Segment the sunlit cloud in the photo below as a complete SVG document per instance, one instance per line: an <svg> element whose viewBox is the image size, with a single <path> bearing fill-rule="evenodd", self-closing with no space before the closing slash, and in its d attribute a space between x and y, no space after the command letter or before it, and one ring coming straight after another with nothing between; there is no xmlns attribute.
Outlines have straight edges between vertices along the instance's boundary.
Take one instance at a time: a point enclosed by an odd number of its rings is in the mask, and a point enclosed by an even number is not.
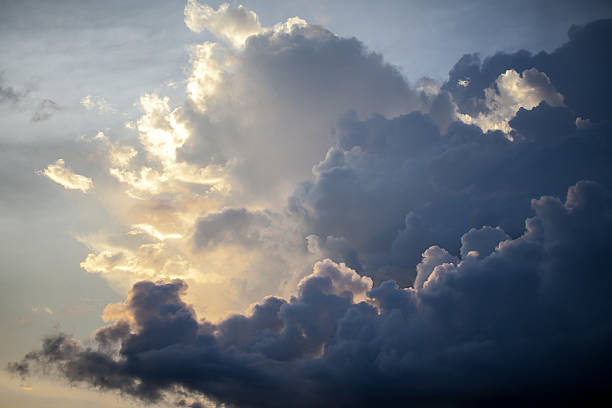
<svg viewBox="0 0 612 408"><path fill-rule="evenodd" d="M171 233L165 234L156 229L155 227L149 224L133 224L129 234L135 235L142 234L146 234L153 237L158 240L162 241L168 239L178 239L182 238L182 235L177 233Z"/></svg>
<svg viewBox="0 0 612 408"><path fill-rule="evenodd" d="M185 18L185 23L189 29L196 32L200 32L206 29L218 37L222 37L230 41L234 46L239 47L243 46L247 38L252 35L260 33L262 29L257 16L255 12L247 9L241 5L237 7L230 7L229 3L224 3L219 6L217 10L207 5L198 3L197 0L188 0L184 10Z"/></svg>
<svg viewBox="0 0 612 408"><path fill-rule="evenodd" d="M69 190L79 190L84 193L86 193L93 188L93 181L89 178L75 173L66 167L64 159L58 159L55 163L51 164L45 169L39 172L39 174L43 175L60 185Z"/></svg>
<svg viewBox="0 0 612 408"><path fill-rule="evenodd" d="M226 194L232 188L225 179L224 175L227 170L224 166L211 164L205 167L198 167L190 163L177 160L177 150L181 148L191 135L184 123L179 119L181 107L171 110L168 97L163 98L155 94L149 94L141 96L140 105L143 113L136 125L140 143L147 156L147 162L143 165L132 165L133 160L139 153L133 147L123 145L117 142L112 143L104 139L109 147L109 158L112 165L109 169L109 173L119 181L129 186L128 195L137 198L144 198L143 194L156 195L164 193L176 193L189 194L191 190L190 185L202 186L200 193Z"/></svg>
<svg viewBox="0 0 612 408"><path fill-rule="evenodd" d="M183 48L183 78L167 79L129 95L135 109L119 113L101 96L85 95L78 113L87 123L78 140L52 144L53 154L38 167L55 160L58 149L69 162L82 153L88 167L75 174L61 158L38 173L69 189L92 194L84 201L76 197L93 217L70 227L77 241L74 261L86 278L114 291L126 301L107 304L101 316L106 323L85 342L59 332L44 339L42 347L9 366L16 375L29 375L38 367L55 370L70 381L155 402L197 407L209 396L219 405L357 406L364 402L399 403L430 400L432 387L443 396L466 392L466 402L489 386L494 390L519 368L526 384L545 377L547 338L562 339L554 362L585 346L574 342L590 315L608 316L611 307L601 260L610 241L610 143L608 123L590 113L593 106L609 108L608 99L581 100L581 86L568 86L564 76L583 78L560 62L575 61L592 71L594 58L581 60L554 53L592 49L576 41L597 32L573 28L569 45L551 53L498 54L482 62L474 55L461 58L445 82L427 77L409 81L403 72L356 38L346 38L297 17L263 27L256 13L235 3L214 7L188 0L183 13L190 45ZM58 319L76 309L43 300L25 302L29 321ZM532 349L538 364L515 366ZM512 396L514 385L501 391Z"/></svg>
<svg viewBox="0 0 612 408"><path fill-rule="evenodd" d="M458 114L458 119L465 123L478 125L483 131L500 130L508 134L511 129L508 122L516 115L520 108L530 110L543 101L552 106L563 106L563 96L555 90L546 74L539 71L535 68L523 71L520 75L516 70L509 70L499 75L494 84L485 90L485 105L489 112L480 112L475 118L467 114ZM469 80L459 80L458 85L464 87L469 85Z"/></svg>

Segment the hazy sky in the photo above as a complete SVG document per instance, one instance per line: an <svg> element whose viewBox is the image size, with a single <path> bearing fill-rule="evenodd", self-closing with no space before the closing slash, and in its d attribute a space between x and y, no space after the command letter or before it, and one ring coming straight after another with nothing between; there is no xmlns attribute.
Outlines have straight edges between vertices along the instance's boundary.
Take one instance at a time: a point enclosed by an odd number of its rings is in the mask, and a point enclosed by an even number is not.
<svg viewBox="0 0 612 408"><path fill-rule="evenodd" d="M610 320L595 313L612 307L598 288L610 288L610 279L593 272L584 284L575 282L583 269L608 271L602 252L609 242L611 169L609 47L612 7L610 1L259 1L199 3L195 0L107 1L0 1L0 230L1 365L5 367L40 347L43 336L56 340L57 350L44 349L0 376L1 407L99 407L148 405L197 407L213 400L239 406L276 406L298 391L306 405L358 405L370 401L405 401L399 377L416 378L413 393L426 402L483 395L509 379L493 371L488 383L475 366L517 368L497 356L530 347L555 351L525 358L515 379L518 388L533 383L528 370L554 360L558 351L593 348L592 354L578 352L572 367L611 357L597 354L610 338ZM153 349L185 364L187 375L155 359L144 375L128 363ZM541 324L563 301L576 302L563 323ZM103 374L85 352L95 349L110 362ZM561 373L557 384L598 392L590 383L574 383ZM483 309L490 308L510 324L497 327ZM197 358L172 355L168 350L188 346ZM39 376L34 363L62 375ZM549 348L543 338L573 338ZM487 348L506 335L517 343ZM603 379L596 366L584 382ZM157 366L173 374L147 377ZM454 385L446 383L456 375L467 378ZM364 362L358 368L343 364L346 360ZM443 332L448 343L432 341ZM274 402L261 396L267 386ZM227 369L216 373L214 360ZM346 347L349 338L365 340ZM210 340L215 350L200 348ZM491 277L483 271L503 271ZM526 304L513 304L518 295Z"/></svg>

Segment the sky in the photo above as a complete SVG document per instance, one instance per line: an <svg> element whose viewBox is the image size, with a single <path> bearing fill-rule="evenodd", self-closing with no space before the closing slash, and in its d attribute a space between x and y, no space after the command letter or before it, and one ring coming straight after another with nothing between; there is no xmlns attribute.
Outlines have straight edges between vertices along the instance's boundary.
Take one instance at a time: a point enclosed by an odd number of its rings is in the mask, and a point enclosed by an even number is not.
<svg viewBox="0 0 612 408"><path fill-rule="evenodd" d="M0 248L0 407L118 407L435 406L588 404L612 386L607 367L611 364L612 312L609 248L612 243L612 50L612 4L608 1L284 1L204 2L200 0L145 1L5 0L0 2L0 228L3 238Z"/></svg>

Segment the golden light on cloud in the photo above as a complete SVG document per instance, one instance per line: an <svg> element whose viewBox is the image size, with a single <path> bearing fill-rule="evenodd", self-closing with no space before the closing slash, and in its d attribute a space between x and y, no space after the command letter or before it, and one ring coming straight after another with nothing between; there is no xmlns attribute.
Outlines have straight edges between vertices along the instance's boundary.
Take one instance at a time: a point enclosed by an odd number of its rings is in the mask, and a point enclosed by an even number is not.
<svg viewBox="0 0 612 408"><path fill-rule="evenodd" d="M195 106L201 112L206 111L206 105L207 99L214 95L223 77L223 71L219 62L215 57L216 43L210 42L204 42L204 43L193 46L191 52L192 73L188 79L186 88L188 96Z"/></svg>
<svg viewBox="0 0 612 408"><path fill-rule="evenodd" d="M93 188L93 181L89 178L75 173L66 167L64 160L60 158L55 163L51 164L45 169L37 173L47 177L58 184L69 190L79 190L84 193L86 193Z"/></svg>
<svg viewBox="0 0 612 408"><path fill-rule="evenodd" d="M131 229L129 233L130 235L146 234L158 240L163 241L167 239L178 239L182 238L182 235L177 233L170 233L166 234L161 232L153 226L149 224L134 224Z"/></svg>
<svg viewBox="0 0 612 408"><path fill-rule="evenodd" d="M107 147L110 164L109 174L122 183L128 186L127 194L132 198L145 199L149 196L167 193L178 194L192 194L190 185L204 186L197 195L208 192L215 194L226 194L232 189L224 176L231 162L224 166L210 164L205 167L199 167L189 163L177 160L177 152L191 136L189 129L179 119L181 107L171 110L168 97L161 97L156 94L147 94L140 98L140 106L143 112L136 125L140 143L147 155L145 164L138 166L133 165L133 159L138 155L138 151L132 147L109 141L107 137L99 138Z"/></svg>

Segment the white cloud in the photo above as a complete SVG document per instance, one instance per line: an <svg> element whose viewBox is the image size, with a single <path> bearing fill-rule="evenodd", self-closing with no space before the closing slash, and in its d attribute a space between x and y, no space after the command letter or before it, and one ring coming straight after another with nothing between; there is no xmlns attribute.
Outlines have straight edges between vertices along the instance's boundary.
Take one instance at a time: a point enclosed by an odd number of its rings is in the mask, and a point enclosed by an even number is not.
<svg viewBox="0 0 612 408"><path fill-rule="evenodd" d="M228 3L221 4L217 10L207 5L200 4L195 0L189 0L186 5L184 10L185 18L185 23L189 29L195 32L200 32L206 29L218 37L223 37L230 41L235 47L239 47L243 46L249 36L259 33L263 31L255 12L247 9L241 5L237 7L230 7Z"/></svg>
<svg viewBox="0 0 612 408"><path fill-rule="evenodd" d="M205 112L207 99L214 95L223 77L223 70L215 55L216 43L210 42L204 42L203 44L195 45L192 49L190 58L192 66L191 74L187 81L186 91L189 97L199 111Z"/></svg>
<svg viewBox="0 0 612 408"><path fill-rule="evenodd" d="M130 230L129 234L134 235L145 234L155 238L160 241L163 241L167 239L178 239L182 238L182 235L178 233L164 233L160 231L152 225L148 224L141 223L143 224L136 224L132 225L132 229Z"/></svg>
<svg viewBox="0 0 612 408"><path fill-rule="evenodd" d="M37 173L47 177L58 184L69 190L79 190L86 194L93 187L93 183L91 179L87 177L74 173L65 166L64 160L60 158L55 163L51 164L45 169Z"/></svg>

